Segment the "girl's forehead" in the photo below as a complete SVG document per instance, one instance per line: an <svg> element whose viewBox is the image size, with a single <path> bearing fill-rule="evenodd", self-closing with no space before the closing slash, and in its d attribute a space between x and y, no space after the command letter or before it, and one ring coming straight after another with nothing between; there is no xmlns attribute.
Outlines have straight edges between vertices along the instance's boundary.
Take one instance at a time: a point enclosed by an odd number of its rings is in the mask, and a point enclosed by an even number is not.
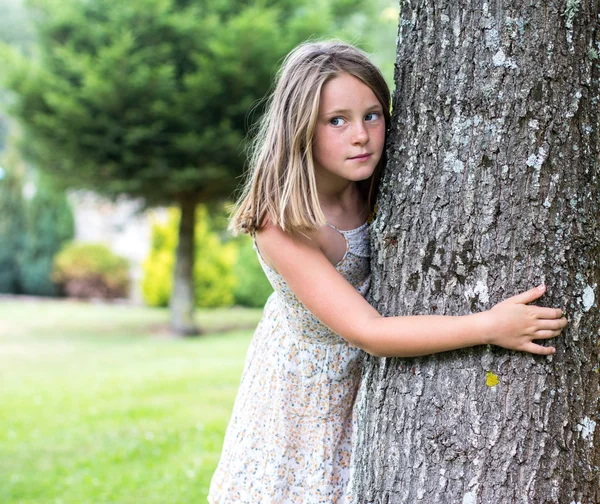
<svg viewBox="0 0 600 504"><path fill-rule="evenodd" d="M380 105L378 100L370 87L356 77L346 73L342 73L325 82L321 90L320 101L320 111L326 113L338 110L349 110L357 108L376 106Z"/></svg>

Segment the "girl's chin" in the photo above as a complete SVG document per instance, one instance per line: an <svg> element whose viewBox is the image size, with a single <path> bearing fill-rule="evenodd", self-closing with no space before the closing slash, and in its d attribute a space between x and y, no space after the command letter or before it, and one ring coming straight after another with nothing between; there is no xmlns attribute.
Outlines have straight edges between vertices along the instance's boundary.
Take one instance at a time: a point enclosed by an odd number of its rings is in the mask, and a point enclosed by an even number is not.
<svg viewBox="0 0 600 504"><path fill-rule="evenodd" d="M355 181L362 181L366 180L372 176L374 172L374 169L369 169L367 170L357 170L352 178Z"/></svg>

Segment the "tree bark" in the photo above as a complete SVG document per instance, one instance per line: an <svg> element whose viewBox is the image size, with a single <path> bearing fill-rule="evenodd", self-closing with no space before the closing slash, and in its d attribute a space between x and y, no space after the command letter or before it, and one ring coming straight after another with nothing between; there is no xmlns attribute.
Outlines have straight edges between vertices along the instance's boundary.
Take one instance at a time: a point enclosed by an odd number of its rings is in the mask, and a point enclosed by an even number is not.
<svg viewBox="0 0 600 504"><path fill-rule="evenodd" d="M189 336L198 334L198 329L194 323L195 295L193 269L194 271L195 245L194 246L196 200L189 198L182 198L180 202L181 214L179 226L179 236L176 254L176 262L173 283L173 288L170 305L172 328L177 335Z"/></svg>
<svg viewBox="0 0 600 504"><path fill-rule="evenodd" d="M516 1L421 0L401 2L392 122L387 150L388 164L382 180L377 216L372 229L373 273L370 301L384 315L440 314L459 315L488 309L501 300L545 281L549 288L539 304L564 308L571 323L562 336L552 342L558 352L549 358L491 347L480 347L413 359L367 359L357 405L358 422L352 488L357 503L507 504L517 503L600 504L599 347L600 317L598 307L600 276L599 90L600 1Z"/></svg>

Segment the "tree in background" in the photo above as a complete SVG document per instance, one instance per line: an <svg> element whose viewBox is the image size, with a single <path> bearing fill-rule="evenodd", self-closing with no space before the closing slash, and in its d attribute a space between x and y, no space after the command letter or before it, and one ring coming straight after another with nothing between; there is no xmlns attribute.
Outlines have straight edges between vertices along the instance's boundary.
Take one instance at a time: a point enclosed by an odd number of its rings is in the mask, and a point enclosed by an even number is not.
<svg viewBox="0 0 600 504"><path fill-rule="evenodd" d="M197 203L230 197L243 170L245 138L251 123L263 110L259 100L265 96L281 58L296 44L312 36L340 32L342 20L356 15L364 0L268 0L251 4L240 0L201 1L167 0L93 0L38 0L38 42L36 57L29 59L5 46L0 55L7 70L4 81L15 97L12 112L23 125L33 160L38 167L53 174L65 187L88 188L112 197L123 193L144 199L148 206L177 204L181 213L171 310L173 330L183 335L197 332L193 320L194 294L193 281L195 210Z"/></svg>
<svg viewBox="0 0 600 504"><path fill-rule="evenodd" d="M402 1L393 116L377 216L373 226L373 271L371 301L383 315L462 314L489 309L497 302L543 281L549 285L542 304L565 309L571 323L552 344L558 351L549 358L483 346L413 359L367 359L357 405L358 433L353 483L356 502L385 503L551 504L600 502L599 348L600 220L600 111L600 2L553 2L497 0L487 2L427 0L419 3Z"/></svg>
<svg viewBox="0 0 600 504"><path fill-rule="evenodd" d="M52 279L53 262L55 256L65 243L73 238L74 230L74 222L72 212L64 191L56 189L47 177L40 176L36 186L36 192L32 199L26 205L23 247L19 260L19 274L21 289L24 294L50 296L56 296L61 293L61 289Z"/></svg>
<svg viewBox="0 0 600 504"><path fill-rule="evenodd" d="M23 229L25 221L25 204L23 196L23 180L25 169L24 165L13 148L8 147L0 158L0 293L7 294L13 294L20 293L19 270L18 258L23 248Z"/></svg>
<svg viewBox="0 0 600 504"><path fill-rule="evenodd" d="M61 293L60 289L51 278L54 256L66 241L72 238L74 230L72 213L63 190L54 187L51 180L41 174L33 184L32 172L20 155L23 140L17 128L13 128L8 139L7 147L0 156L0 293L56 296ZM24 196L34 184L36 186L34 195Z"/></svg>

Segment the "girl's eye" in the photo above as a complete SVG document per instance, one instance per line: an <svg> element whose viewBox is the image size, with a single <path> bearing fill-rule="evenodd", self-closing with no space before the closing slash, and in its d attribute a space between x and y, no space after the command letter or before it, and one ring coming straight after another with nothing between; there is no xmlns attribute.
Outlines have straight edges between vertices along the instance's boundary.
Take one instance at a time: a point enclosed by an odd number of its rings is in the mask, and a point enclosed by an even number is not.
<svg viewBox="0 0 600 504"><path fill-rule="evenodd" d="M344 123L344 119L340 117L335 117L330 120L330 124L331 124L334 126L340 126Z"/></svg>
<svg viewBox="0 0 600 504"><path fill-rule="evenodd" d="M367 121L372 121L378 119L380 116L380 114L376 112L374 112L366 115L365 118Z"/></svg>

